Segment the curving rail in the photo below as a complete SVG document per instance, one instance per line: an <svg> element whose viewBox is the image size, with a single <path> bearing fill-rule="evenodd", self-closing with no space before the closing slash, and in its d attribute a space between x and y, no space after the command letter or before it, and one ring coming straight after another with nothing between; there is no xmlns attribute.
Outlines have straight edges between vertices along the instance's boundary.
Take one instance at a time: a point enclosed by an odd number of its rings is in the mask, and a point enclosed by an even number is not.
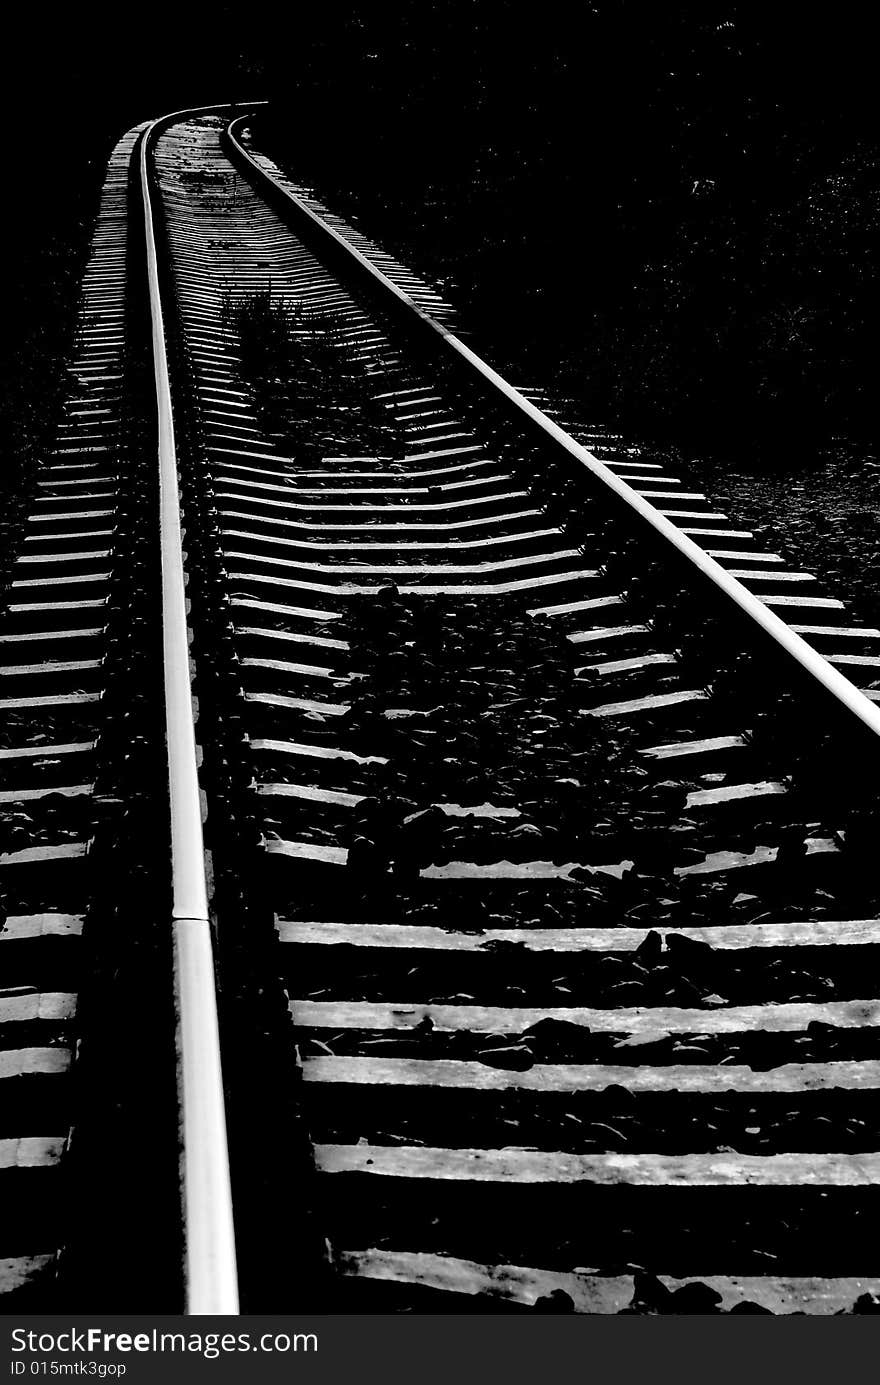
<svg viewBox="0 0 880 1385"><path fill-rule="evenodd" d="M493 392L539 429L542 435L565 450L652 529L740 609L745 616L791 656L806 673L876 735L880 735L880 708L729 572L591 452L547 416L461 340L417 303L342 235L319 216L297 194L285 186L252 156L238 137L248 117L241 116L231 122L226 133L232 148L258 181L271 185L277 194L296 207L298 213L355 262L363 272L431 330L441 342L471 368Z"/></svg>
<svg viewBox="0 0 880 1385"><path fill-rule="evenodd" d="M157 414L160 505L164 681L171 839L173 949L177 1022L178 1088L186 1309L190 1314L235 1314L238 1310L236 1257L212 943L205 864L196 739L191 690L188 627L176 450L155 229L150 189L149 160L151 141L168 116L149 125L140 143L140 183L143 203Z"/></svg>

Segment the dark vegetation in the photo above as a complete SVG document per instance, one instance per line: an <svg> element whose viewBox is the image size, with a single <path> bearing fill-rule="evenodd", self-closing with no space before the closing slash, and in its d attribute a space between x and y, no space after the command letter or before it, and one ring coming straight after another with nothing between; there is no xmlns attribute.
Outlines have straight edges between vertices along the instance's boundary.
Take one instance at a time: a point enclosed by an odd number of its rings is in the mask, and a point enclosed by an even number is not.
<svg viewBox="0 0 880 1385"><path fill-rule="evenodd" d="M759 449L767 459L801 456L839 435L874 442L873 373L880 236L880 118L876 107L870 8L847 1L835 7L704 0L656 5L643 0L599 0L543 6L540 15L513 0L398 0L375 6L328 0L290 13L258 2L244 21L229 4L179 6L170 45L160 24L136 30L107 4L53 17L48 39L42 14L17 14L6 37L12 55L6 168L10 211L3 230L14 273L6 275L0 355L4 416L0 424L0 488L18 486L11 455L36 449L59 381L54 358L65 330L57 311L69 298L78 228L91 209L109 140L134 121L180 104L267 95L274 104L261 136L290 167L441 281L449 282L489 353L521 382L549 381L597 415L616 416L627 429L729 451Z"/></svg>
<svg viewBox="0 0 880 1385"><path fill-rule="evenodd" d="M384 405L373 398L374 389L355 359L357 348L342 333L343 322L335 314L311 310L295 299L276 298L269 291L253 294L227 308L227 321L240 340L243 380L250 387L263 430L276 438L293 459L318 464L323 456L403 456L403 440Z"/></svg>
<svg viewBox="0 0 880 1385"><path fill-rule="evenodd" d="M715 0L661 5L625 0L543 7L540 16L511 0L489 5L457 0L360 7L330 1L298 17L296 73L283 46L268 57L274 115L263 123L262 138L297 174L454 289L497 361L516 367L515 379L551 378L595 412L615 415L626 427L733 451L745 446L774 458L808 451L841 434L874 440L874 330L880 304L880 131L874 91L869 7L773 6Z"/></svg>

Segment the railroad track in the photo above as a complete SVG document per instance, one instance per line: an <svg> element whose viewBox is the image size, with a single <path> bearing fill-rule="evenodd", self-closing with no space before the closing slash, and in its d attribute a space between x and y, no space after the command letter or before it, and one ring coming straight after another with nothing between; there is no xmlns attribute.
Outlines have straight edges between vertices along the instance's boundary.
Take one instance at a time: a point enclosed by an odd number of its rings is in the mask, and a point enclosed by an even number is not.
<svg viewBox="0 0 880 1385"><path fill-rule="evenodd" d="M106 1287L107 1246L76 1208L147 1186L139 1291L201 1311L273 1310L312 1302L355 1311L834 1312L873 1307L880 1160L877 959L880 901L873 867L880 637L662 467L602 432L565 431L451 335L452 311L435 292L283 174L251 142L247 118L218 109L180 114L128 133L112 156L86 275L67 410L36 484L3 624L3 927L0 1047L0 1284L14 1301L133 1305L133 1285ZM180 1121L182 1211L178 1214L174 1121Z"/></svg>

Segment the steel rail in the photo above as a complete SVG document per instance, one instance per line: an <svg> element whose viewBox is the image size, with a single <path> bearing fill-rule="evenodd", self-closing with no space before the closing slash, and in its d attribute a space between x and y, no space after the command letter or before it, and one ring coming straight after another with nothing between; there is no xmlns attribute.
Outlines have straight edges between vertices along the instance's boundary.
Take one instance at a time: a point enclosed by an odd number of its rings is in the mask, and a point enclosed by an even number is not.
<svg viewBox="0 0 880 1385"><path fill-rule="evenodd" d="M180 112L150 123L140 141L140 183L143 206L157 412L157 435L160 493L160 535L165 708L171 836L173 965L174 969L181 1188L184 1246L185 1313L203 1315L238 1314L238 1283L216 994L191 681L185 574L177 460L156 237L149 174L149 152L158 128L194 112Z"/></svg>
<svg viewBox="0 0 880 1385"><path fill-rule="evenodd" d="M442 342L477 372L490 387L584 467L662 537L692 565L797 662L800 667L875 734L880 735L880 708L715 560L593 454L521 394L475 352L422 308L363 254L254 158L237 136L248 116L242 115L231 121L226 130L227 137L241 159L263 180L269 183L325 236L330 238L378 284L433 331Z"/></svg>

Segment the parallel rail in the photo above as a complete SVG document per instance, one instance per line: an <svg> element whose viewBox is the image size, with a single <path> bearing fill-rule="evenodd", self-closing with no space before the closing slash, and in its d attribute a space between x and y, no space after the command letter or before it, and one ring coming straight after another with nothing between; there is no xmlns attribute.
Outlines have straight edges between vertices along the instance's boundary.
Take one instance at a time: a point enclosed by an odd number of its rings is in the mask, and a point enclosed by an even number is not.
<svg viewBox="0 0 880 1385"><path fill-rule="evenodd" d="M188 618L176 446L149 167L151 141L166 118L149 126L140 142L140 182L143 205L157 414L165 706L171 839L172 921L177 1033L186 1309L190 1314L235 1314L239 1310L233 1210L229 1165L215 975L191 681Z"/></svg>
<svg viewBox="0 0 880 1385"><path fill-rule="evenodd" d="M875 734L880 736L880 709L739 581L608 467L524 396L450 330L426 311L335 229L315 214L296 193L285 187L253 158L237 136L249 119L243 115L229 125L227 134L234 152L260 182L273 188L318 232L351 259L354 265L437 336L442 347L463 361L486 388L488 393L513 408L522 418L581 465L728 599L839 703Z"/></svg>

